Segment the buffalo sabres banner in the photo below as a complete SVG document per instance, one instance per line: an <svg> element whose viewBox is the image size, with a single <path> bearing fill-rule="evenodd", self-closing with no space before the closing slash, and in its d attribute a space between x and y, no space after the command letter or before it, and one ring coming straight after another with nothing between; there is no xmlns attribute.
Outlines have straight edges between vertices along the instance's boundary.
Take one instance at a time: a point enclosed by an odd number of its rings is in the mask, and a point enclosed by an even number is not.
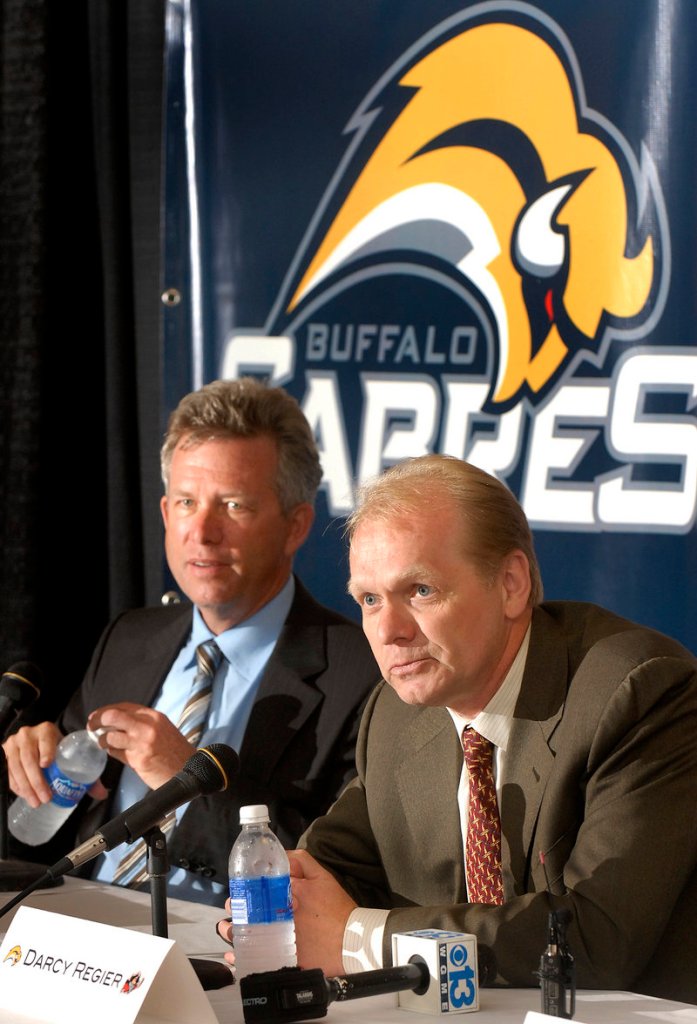
<svg viewBox="0 0 697 1024"><path fill-rule="evenodd" d="M347 610L341 519L352 506L354 486L404 458L435 451L463 457L503 479L520 499L534 528L547 597L598 601L696 646L697 378L697 129L690 105L697 86L691 43L697 36L695 0L488 0L478 3L437 0L170 0L168 14L164 286L164 390L169 409L189 389L219 376L263 375L297 396L316 434L325 471L314 538L301 554L298 569L318 598Z"/></svg>

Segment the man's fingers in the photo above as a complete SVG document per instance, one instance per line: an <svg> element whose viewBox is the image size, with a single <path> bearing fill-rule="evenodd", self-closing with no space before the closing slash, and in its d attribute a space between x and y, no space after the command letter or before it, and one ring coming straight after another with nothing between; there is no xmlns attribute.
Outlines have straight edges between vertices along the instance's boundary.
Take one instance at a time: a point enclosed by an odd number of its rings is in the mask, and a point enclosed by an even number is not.
<svg viewBox="0 0 697 1024"><path fill-rule="evenodd" d="M134 770L145 784L154 789L159 787L181 769L193 752L192 746L167 716L156 710L140 705L125 702L121 704L106 705L93 712L89 719L89 728L96 730L101 728L109 730L100 738L101 745L114 757Z"/></svg>
<svg viewBox="0 0 697 1024"><path fill-rule="evenodd" d="M107 706L96 711L91 714L88 721L88 727L93 730L104 729L109 730L103 735L110 740L112 732L120 731L126 732L131 730L139 724L139 720L137 714L129 708L114 706Z"/></svg>
<svg viewBox="0 0 697 1024"><path fill-rule="evenodd" d="M11 789L34 807L51 800L51 791L42 770L54 761L56 745L63 736L53 723L46 722L36 726L22 728L7 740L4 746L8 769L8 778Z"/></svg>
<svg viewBox="0 0 697 1024"><path fill-rule="evenodd" d="M38 742L39 764L42 768L48 767L52 763L55 758L56 747L62 736L57 728L51 723L45 723L50 727L46 729L39 728L38 735Z"/></svg>
<svg viewBox="0 0 697 1024"><path fill-rule="evenodd" d="M312 856L307 851L299 850L288 851L288 856L290 868L290 876L294 878L312 878L324 873L324 870Z"/></svg>
<svg viewBox="0 0 697 1024"><path fill-rule="evenodd" d="M233 945L232 924L228 917L217 922L216 928L218 936L230 945Z"/></svg>

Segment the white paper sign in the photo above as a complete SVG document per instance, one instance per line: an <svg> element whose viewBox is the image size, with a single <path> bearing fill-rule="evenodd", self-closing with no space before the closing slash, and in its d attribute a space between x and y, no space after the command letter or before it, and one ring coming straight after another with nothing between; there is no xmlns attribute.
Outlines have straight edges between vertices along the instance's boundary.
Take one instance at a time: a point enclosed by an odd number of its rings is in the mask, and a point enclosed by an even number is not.
<svg viewBox="0 0 697 1024"><path fill-rule="evenodd" d="M22 906L17 913L0 946L0 1010L12 1012L19 1020L23 1015L39 1021L61 1023L68 1019L75 1024L131 1024L135 1021L195 1021L199 1024L216 1024L217 1019L189 961L175 941ZM11 1019L5 1013L0 1015L3 1020Z"/></svg>

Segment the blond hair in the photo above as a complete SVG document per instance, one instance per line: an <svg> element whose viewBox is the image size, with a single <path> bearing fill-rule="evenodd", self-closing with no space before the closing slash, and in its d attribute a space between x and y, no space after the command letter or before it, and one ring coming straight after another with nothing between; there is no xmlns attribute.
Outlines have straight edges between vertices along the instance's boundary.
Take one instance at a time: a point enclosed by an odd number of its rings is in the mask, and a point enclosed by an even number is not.
<svg viewBox="0 0 697 1024"><path fill-rule="evenodd" d="M277 494L284 514L302 502L313 503L322 475L317 447L309 425L296 400L281 388L272 388L249 376L237 379L215 381L185 396L171 415L161 451L161 466L163 482L167 490L172 456L176 446L192 447L213 439L269 437L275 441L278 449Z"/></svg>
<svg viewBox="0 0 697 1024"><path fill-rule="evenodd" d="M434 454L415 458L399 463L359 490L357 507L347 520L346 533L351 541L362 522L374 520L389 520L407 515L415 515L439 499L450 499L460 514L463 526L463 553L472 560L484 580L494 580L505 557L515 550L521 550L528 561L531 580L530 605L536 605L543 599L542 581L531 532L525 513L511 491L494 477L471 464L450 456Z"/></svg>

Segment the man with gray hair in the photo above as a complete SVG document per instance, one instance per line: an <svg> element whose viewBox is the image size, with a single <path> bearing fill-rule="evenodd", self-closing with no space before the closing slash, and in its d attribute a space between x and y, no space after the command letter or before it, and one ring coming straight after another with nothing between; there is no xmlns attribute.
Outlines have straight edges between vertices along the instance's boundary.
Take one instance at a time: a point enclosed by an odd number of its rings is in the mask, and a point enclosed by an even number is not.
<svg viewBox="0 0 697 1024"><path fill-rule="evenodd" d="M488 981L511 986L535 986L551 908L568 913L568 938L580 987L628 989L697 1003L697 661L679 643L591 604L542 601L540 576L526 517L511 492L495 478L459 460L435 455L399 464L366 489L348 527L350 539L350 591L362 611L363 625L384 679L368 702L357 745L357 775L326 815L314 822L290 858L299 964L333 974L390 964L392 935L425 927L474 933L494 957Z"/></svg>
<svg viewBox="0 0 697 1024"><path fill-rule="evenodd" d="M225 742L240 751L240 773L225 793L202 797L180 811L168 851L174 869L167 886L178 897L214 902L225 889L229 849L237 833L240 805L262 803L269 805L272 826L284 844L291 847L315 816L324 812L353 773L359 709L380 675L359 627L317 603L292 573L293 557L310 532L321 469L312 432L296 401L284 391L245 377L236 381L217 381L183 398L171 417L161 452L165 493L161 502L167 560L178 587L191 603L126 612L111 624L101 638L83 683L58 721L21 729L5 743L11 788L35 806L51 797L42 769L52 762L61 735L86 725L107 730L101 739L112 759L103 779L91 790L100 803L84 816L80 807L54 843L63 852L74 844L76 820L83 816L79 838L92 832L107 816L117 814L180 770L198 743ZM115 848L99 860L93 877L136 887L146 879L144 857L135 849Z"/></svg>

